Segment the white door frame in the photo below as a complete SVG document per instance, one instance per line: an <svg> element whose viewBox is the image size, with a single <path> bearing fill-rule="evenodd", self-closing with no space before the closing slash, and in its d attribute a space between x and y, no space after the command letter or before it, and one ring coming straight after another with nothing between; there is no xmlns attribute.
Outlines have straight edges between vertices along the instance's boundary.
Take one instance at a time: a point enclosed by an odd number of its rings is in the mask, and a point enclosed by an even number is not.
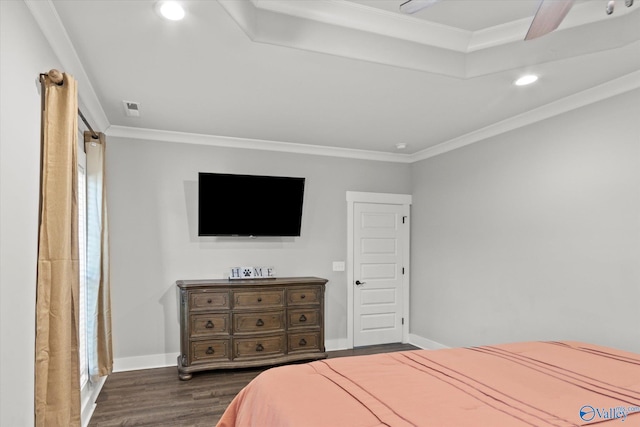
<svg viewBox="0 0 640 427"><path fill-rule="evenodd" d="M403 251L404 257L403 262L405 270L402 283L403 313L404 323L402 329L402 343L408 342L409 336L409 317L410 265L410 206L412 202L412 196L405 194L377 193L346 191L347 209L347 344L349 349L354 348L354 333L353 329L354 321L354 270L353 266L354 258L354 203L373 203L399 205L403 206L403 214L406 218L405 227L403 227Z"/></svg>

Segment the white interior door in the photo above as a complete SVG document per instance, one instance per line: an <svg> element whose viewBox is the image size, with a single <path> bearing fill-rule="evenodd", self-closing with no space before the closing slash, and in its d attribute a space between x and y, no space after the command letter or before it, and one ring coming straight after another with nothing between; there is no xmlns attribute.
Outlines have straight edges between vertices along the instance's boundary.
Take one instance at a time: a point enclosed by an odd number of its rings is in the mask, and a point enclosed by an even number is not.
<svg viewBox="0 0 640 427"><path fill-rule="evenodd" d="M403 263L405 254L404 229L405 207L399 204L355 203L353 210L353 284L353 340L354 346L361 346L399 342L403 341Z"/></svg>

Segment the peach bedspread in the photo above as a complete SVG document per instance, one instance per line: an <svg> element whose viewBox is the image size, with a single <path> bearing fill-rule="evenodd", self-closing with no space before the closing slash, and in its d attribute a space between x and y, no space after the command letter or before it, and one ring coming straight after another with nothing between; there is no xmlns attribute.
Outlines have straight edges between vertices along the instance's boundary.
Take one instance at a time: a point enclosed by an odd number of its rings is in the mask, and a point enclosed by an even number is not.
<svg viewBox="0 0 640 427"><path fill-rule="evenodd" d="M263 372L238 394L219 421L218 427L284 427L471 426L475 427L530 426L550 426L617 425L621 427L640 426L640 355L599 346L575 342L528 342L491 346L449 349L433 351L424 350L330 359L304 364L279 367Z"/></svg>

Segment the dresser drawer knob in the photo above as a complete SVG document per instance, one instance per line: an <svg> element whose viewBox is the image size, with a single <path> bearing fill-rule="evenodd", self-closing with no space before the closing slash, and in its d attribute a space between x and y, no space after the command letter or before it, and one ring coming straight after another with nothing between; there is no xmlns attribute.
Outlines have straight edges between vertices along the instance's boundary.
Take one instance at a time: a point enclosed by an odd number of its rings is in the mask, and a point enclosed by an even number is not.
<svg viewBox="0 0 640 427"><path fill-rule="evenodd" d="M262 344L257 344L256 348L256 352L260 352L264 350L264 348Z"/></svg>
<svg viewBox="0 0 640 427"><path fill-rule="evenodd" d="M307 319L305 315L303 314L302 314L299 319L299 322L305 322Z"/></svg>
<svg viewBox="0 0 640 427"><path fill-rule="evenodd" d="M257 302L262 302L262 298L260 297L258 297L257 300Z"/></svg>
<svg viewBox="0 0 640 427"><path fill-rule="evenodd" d="M212 354L214 353L214 349L210 346L211 347L208 347L205 353L208 354Z"/></svg>
<svg viewBox="0 0 640 427"><path fill-rule="evenodd" d="M301 299L305 299L306 297L305 293L304 295L303 293L300 297Z"/></svg>
<svg viewBox="0 0 640 427"><path fill-rule="evenodd" d="M305 346L307 343L307 341L303 338L299 341L299 345L301 346Z"/></svg>
<svg viewBox="0 0 640 427"><path fill-rule="evenodd" d="M209 329L214 328L214 323L210 320L208 320L205 326L205 327Z"/></svg>
<svg viewBox="0 0 640 427"><path fill-rule="evenodd" d="M212 303L212 299L207 299L207 303L210 304Z"/></svg>
<svg viewBox="0 0 640 427"><path fill-rule="evenodd" d="M256 327L257 326L259 327L264 326L264 321L262 319L258 319L256 323Z"/></svg>

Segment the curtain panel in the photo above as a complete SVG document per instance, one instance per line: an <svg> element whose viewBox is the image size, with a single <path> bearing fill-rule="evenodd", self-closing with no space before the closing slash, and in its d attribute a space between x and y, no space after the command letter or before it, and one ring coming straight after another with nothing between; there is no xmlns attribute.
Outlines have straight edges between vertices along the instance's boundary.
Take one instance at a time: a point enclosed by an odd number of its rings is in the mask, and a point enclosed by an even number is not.
<svg viewBox="0 0 640 427"><path fill-rule="evenodd" d="M35 387L35 423L37 427L64 426L80 426L79 360L78 347L78 310L79 278L77 192L77 83L71 75L63 74L61 84L54 82L55 72L41 77L43 85L40 209L36 304Z"/></svg>
<svg viewBox="0 0 640 427"><path fill-rule="evenodd" d="M99 377L112 373L113 361L111 326L111 313L109 263L109 248L107 206L105 179L105 159L106 139L104 134L98 133L98 138L94 138L92 132L84 132L84 139L87 162L86 166L87 176L87 322L88 360L90 380L94 381Z"/></svg>

